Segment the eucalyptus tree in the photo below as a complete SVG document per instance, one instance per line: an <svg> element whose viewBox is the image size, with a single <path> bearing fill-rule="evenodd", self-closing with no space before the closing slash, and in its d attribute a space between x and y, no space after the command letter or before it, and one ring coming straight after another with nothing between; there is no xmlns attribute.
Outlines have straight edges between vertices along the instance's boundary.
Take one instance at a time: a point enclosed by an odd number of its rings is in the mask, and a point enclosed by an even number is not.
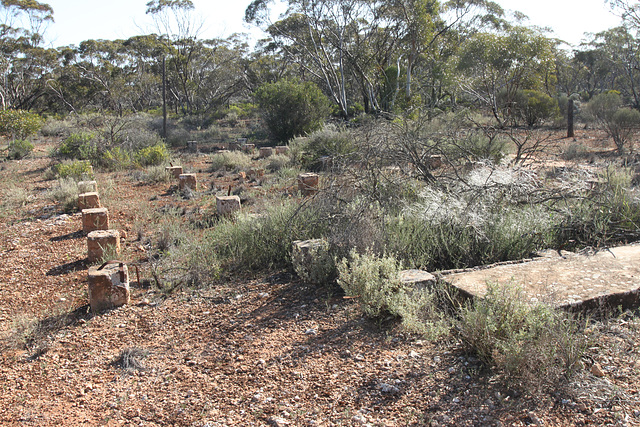
<svg viewBox="0 0 640 427"><path fill-rule="evenodd" d="M488 108L500 127L511 124L515 118L513 106L519 90L526 89L546 90L555 85L555 66L554 41L533 29L516 26L498 33L490 33L486 32L475 34L462 44L457 63L457 68L461 73L459 80L460 88L475 101Z"/></svg>
<svg viewBox="0 0 640 427"><path fill-rule="evenodd" d="M349 108L353 103L349 96L350 88L361 86L366 102L373 111L378 108L378 100L376 96L376 76L379 70L375 70L373 57L370 48L382 22L380 9L384 2L372 0L287 0L288 9L284 17L276 22L271 22L269 8L270 0L254 0L248 7L245 14L245 20L263 26L279 48L309 76L314 78L327 92L333 100L343 116L349 115Z"/></svg>
<svg viewBox="0 0 640 427"><path fill-rule="evenodd" d="M620 91L624 97L632 102L635 108L640 108L640 39L634 36L628 27L620 26L598 33L589 44L593 58L598 60L594 66L606 72L602 79L599 92L614 89Z"/></svg>
<svg viewBox="0 0 640 427"><path fill-rule="evenodd" d="M53 10L50 5L33 0L1 0L0 5L0 102L3 109L10 108L30 109L38 107L38 103L46 94L46 80L54 65L55 53L50 49L42 48L43 36L48 24L53 21Z"/></svg>

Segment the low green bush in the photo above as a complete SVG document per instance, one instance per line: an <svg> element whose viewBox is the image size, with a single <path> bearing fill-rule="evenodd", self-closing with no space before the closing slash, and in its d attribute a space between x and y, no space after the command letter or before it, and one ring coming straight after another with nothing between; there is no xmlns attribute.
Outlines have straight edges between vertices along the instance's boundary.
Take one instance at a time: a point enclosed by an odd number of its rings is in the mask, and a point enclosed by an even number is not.
<svg viewBox="0 0 640 427"><path fill-rule="evenodd" d="M385 315L390 315L401 318L403 326L409 331L421 333L433 338L447 334L450 326L442 310L437 307L437 295L438 289L416 289L410 288L403 284L400 278L402 264L393 256L378 256L371 253L359 254L355 249L350 252L349 256L342 259L337 265L338 277L338 283L348 296L357 298L363 312L368 316L376 318Z"/></svg>
<svg viewBox="0 0 640 427"><path fill-rule="evenodd" d="M540 303L531 304L526 301L521 289L514 285L502 285L490 284L487 294L462 310L457 329L461 338L467 345L485 364L493 366L508 377L512 383L527 389L554 388L558 383L569 378L579 367L580 359L587 347L584 336L579 333L577 322L566 314Z"/></svg>
<svg viewBox="0 0 640 427"><path fill-rule="evenodd" d="M48 193L49 198L54 201L59 203L63 211L67 212L71 212L78 208L78 194L79 194L77 181L72 178L68 177L59 179L56 185L51 188Z"/></svg>
<svg viewBox="0 0 640 427"><path fill-rule="evenodd" d="M168 161L170 155L168 149L164 143L158 143L158 144L140 149L135 155L136 161L142 166L157 166L162 164Z"/></svg>
<svg viewBox="0 0 640 427"><path fill-rule="evenodd" d="M293 240L304 240L321 237L326 231L326 225L322 221L317 211L310 207L306 208L293 201L286 200L267 205L260 216L252 216L245 214L238 215L235 219L223 219L214 228L207 232L203 243L210 251L214 251L224 266L230 269L253 271L267 269L287 267L291 265L291 249Z"/></svg>
<svg viewBox="0 0 640 427"><path fill-rule="evenodd" d="M328 125L322 129L314 132L310 136L296 138L290 143L293 160L305 168L313 170L319 170L322 166L320 159L324 157L330 157L334 164L341 163L344 158L354 153L357 149L353 135L348 130L341 130L334 126Z"/></svg>
<svg viewBox="0 0 640 427"><path fill-rule="evenodd" d="M107 169L112 171L119 170L124 170L130 168L133 163L132 157L130 152L121 147L117 146L102 153L99 159L99 164Z"/></svg>
<svg viewBox="0 0 640 427"><path fill-rule="evenodd" d="M81 179L85 177L93 177L93 172L92 167L89 161L83 160L77 160L73 161L67 161L54 165L51 169L53 177L64 178L72 178Z"/></svg>
<svg viewBox="0 0 640 427"><path fill-rule="evenodd" d="M361 254L352 249L348 258L344 258L337 264L338 276L338 283L347 296L357 297L365 314L372 317L377 317L385 313L400 316L397 309L407 297L401 283L399 274L402 269L401 263L393 257L389 256L379 257L371 253Z"/></svg>
<svg viewBox="0 0 640 427"><path fill-rule="evenodd" d="M298 249L294 246L292 252L292 262L295 272L303 281L307 283L320 285L329 283L335 279L336 273L336 269L335 262L330 251L329 242L324 239L316 239L305 251Z"/></svg>
<svg viewBox="0 0 640 427"><path fill-rule="evenodd" d="M251 158L248 154L238 151L229 151L231 152L218 153L211 156L211 171L218 171L224 169L230 171L239 171L248 168L251 164Z"/></svg>
<svg viewBox="0 0 640 427"><path fill-rule="evenodd" d="M26 140L17 140L9 141L7 158L9 159L18 160L22 159L29 155L33 151L34 147L33 144Z"/></svg>
<svg viewBox="0 0 640 427"><path fill-rule="evenodd" d="M23 110L4 109L0 111L0 135L5 136L10 139L25 139L39 131L42 125L42 119L36 114Z"/></svg>
<svg viewBox="0 0 640 427"><path fill-rule="evenodd" d="M74 132L69 135L62 143L58 149L58 153L62 156L67 158L85 160L95 159L97 155L97 147L94 134L86 132Z"/></svg>

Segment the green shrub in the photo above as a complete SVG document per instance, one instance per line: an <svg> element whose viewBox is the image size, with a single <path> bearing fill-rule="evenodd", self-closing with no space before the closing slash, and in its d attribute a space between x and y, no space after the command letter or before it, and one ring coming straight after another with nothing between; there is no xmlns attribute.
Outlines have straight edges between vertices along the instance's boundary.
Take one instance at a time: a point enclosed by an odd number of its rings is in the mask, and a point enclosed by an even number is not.
<svg viewBox="0 0 640 427"><path fill-rule="evenodd" d="M638 110L630 108L621 108L615 112L608 127L608 131L613 140L616 145L618 152L622 153L627 149L632 152L633 150L633 140L632 135L640 126L640 113Z"/></svg>
<svg viewBox="0 0 640 427"><path fill-rule="evenodd" d="M277 154L279 155L274 155L270 156L267 160L267 164L266 168L272 172L276 172L287 167L291 162L291 160L289 156L281 154Z"/></svg>
<svg viewBox="0 0 640 427"><path fill-rule="evenodd" d="M544 121L560 115L557 100L542 92L534 90L521 90L516 96L516 108L518 113L523 119L527 126L532 127Z"/></svg>
<svg viewBox="0 0 640 427"><path fill-rule="evenodd" d="M295 137L309 133L319 128L329 111L329 103L327 98L314 83L283 79L275 83L266 83L258 88L255 95L267 126L272 135L277 141L285 143Z"/></svg>
<svg viewBox="0 0 640 427"><path fill-rule="evenodd" d="M406 297L400 278L401 264L393 257L379 257L371 253L361 254L352 249L348 258L344 258L337 264L338 276L338 283L347 296L357 297L365 314L372 317L377 317L384 313L400 316L396 309Z"/></svg>
<svg viewBox="0 0 640 427"><path fill-rule="evenodd" d="M637 110L626 108L622 108L623 100L619 93L614 91L595 95L587 105L587 110L595 120L603 126L610 137L614 140L617 150L621 153L626 149L625 145L630 139L632 132L637 129L640 124L640 114Z"/></svg>
<svg viewBox="0 0 640 427"><path fill-rule="evenodd" d="M64 157L74 159L86 160L95 159L97 155L97 147L94 133L78 132L76 133L71 133L62 143L58 149L58 153Z"/></svg>
<svg viewBox="0 0 640 427"><path fill-rule="evenodd" d="M457 329L462 339L468 346L484 363L494 366L517 384L527 389L551 387L571 376L578 368L580 359L587 347L583 336L578 331L577 322L566 315L544 304L528 304L520 288L513 285L500 285L489 284L487 294L462 310Z"/></svg>
<svg viewBox="0 0 640 427"><path fill-rule="evenodd" d="M169 146L173 147L177 147L186 146L187 142L192 139L191 133L187 130L182 128L177 128L168 131L168 136L167 134L166 142Z"/></svg>
<svg viewBox="0 0 640 427"><path fill-rule="evenodd" d="M169 160L169 151L164 143L158 143L158 144L140 149L135 156L138 163L143 166L157 166L162 164Z"/></svg>
<svg viewBox="0 0 640 427"><path fill-rule="evenodd" d="M22 110L17 110L8 109L4 110L0 110L0 135L4 136L10 139L19 139L24 140L29 136L35 134L42 127L42 119L36 114Z"/></svg>
<svg viewBox="0 0 640 427"><path fill-rule="evenodd" d="M132 165L132 161L131 154L122 147L116 146L102 153L99 160L100 165L104 167L109 170L123 170L128 168Z"/></svg>
<svg viewBox="0 0 640 427"><path fill-rule="evenodd" d="M294 245L302 241L295 241L292 252L292 262L295 272L303 281L307 283L320 285L329 283L336 277L336 268L334 260L331 255L328 241L324 239L316 239L304 250L303 250Z"/></svg>
<svg viewBox="0 0 640 427"><path fill-rule="evenodd" d="M244 214L240 214L234 219L224 219L206 234L203 245L210 251L214 251L223 265L231 269L253 271L265 269L280 268L290 266L290 257L293 240L305 240L319 237L326 232L326 228L320 220L318 212L311 207L302 208L294 201L287 200L266 206L263 210L263 214L257 217Z"/></svg>
<svg viewBox="0 0 640 427"><path fill-rule="evenodd" d="M348 258L344 258L337 264L338 276L338 283L348 296L357 297L360 303L362 311L370 317L377 317L388 314L401 318L403 324L409 331L427 334L431 339L448 333L449 326L442 312L437 307L437 289L412 289L403 284L400 278L401 262L390 256L379 256L370 253L360 254L352 248Z"/></svg>
<svg viewBox="0 0 640 427"><path fill-rule="evenodd" d="M160 183L162 182L167 183L173 181L173 175L166 170L164 166L153 166L149 167L139 175L137 176L140 181L151 183ZM138 171L135 172L138 173Z"/></svg>
<svg viewBox="0 0 640 427"><path fill-rule="evenodd" d="M78 185L75 179L71 178L62 178L58 180L57 184L50 189L48 193L50 199L59 203L59 204L65 212L71 212L78 208Z"/></svg>
<svg viewBox="0 0 640 427"><path fill-rule="evenodd" d="M52 171L53 177L64 178L71 178L81 179L84 177L93 177L93 171L90 162L83 160L77 160L75 161L66 161L52 166Z"/></svg>
<svg viewBox="0 0 640 427"><path fill-rule="evenodd" d="M393 252L409 266L430 271L470 267L502 261L526 258L552 240L553 231L557 220L546 209L544 205L519 204L515 201L508 201L505 190L495 193L481 187L465 196L428 188L421 193L418 201L396 216L389 216L385 228L387 250Z"/></svg>
<svg viewBox="0 0 640 427"><path fill-rule="evenodd" d="M561 159L569 161L574 160L583 159L589 156L590 154L586 146L582 144L578 143L571 143L563 149L561 155Z"/></svg>
<svg viewBox="0 0 640 427"><path fill-rule="evenodd" d="M70 125L66 120L62 120L52 117L48 117L44 123L41 129L41 134L44 136L63 136L69 132Z"/></svg>
<svg viewBox="0 0 640 427"><path fill-rule="evenodd" d="M25 140L15 139L17 140L10 141L8 147L8 153L7 158L17 160L21 159L29 155L33 151L34 147L29 141Z"/></svg>
<svg viewBox="0 0 640 427"><path fill-rule="evenodd" d="M248 154L238 151L233 151L229 152L214 154L211 158L211 171L216 171L224 169L231 171L239 171L248 168L251 164L251 158Z"/></svg>
<svg viewBox="0 0 640 427"><path fill-rule="evenodd" d="M321 168L322 164L319 159L323 157L331 157L333 164L338 163L341 159L353 154L356 150L356 146L353 135L348 131L344 130L340 130L334 126L326 126L322 129L314 132L308 137L299 137L292 141L291 145L292 157L302 166L308 169L317 170Z"/></svg>
<svg viewBox="0 0 640 427"><path fill-rule="evenodd" d="M640 200L630 189L633 173L631 169L617 167L611 164L604 173L600 174L600 187L590 192L587 196L574 200L565 206L562 212L562 219L555 227L553 246L563 248L567 250L589 246L598 247L608 247L615 244L632 242L640 239Z"/></svg>

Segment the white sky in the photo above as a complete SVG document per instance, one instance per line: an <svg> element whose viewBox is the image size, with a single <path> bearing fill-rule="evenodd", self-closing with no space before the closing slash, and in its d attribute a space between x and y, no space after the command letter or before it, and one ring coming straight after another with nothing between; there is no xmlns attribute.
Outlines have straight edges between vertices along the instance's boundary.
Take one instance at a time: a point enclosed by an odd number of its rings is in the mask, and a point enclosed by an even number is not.
<svg viewBox="0 0 640 427"><path fill-rule="evenodd" d="M149 33L151 20L145 13L147 0L41 0L53 7L55 23L49 26L47 37L53 47L79 43L88 39L114 39ZM529 16L528 25L547 26L555 30L551 35L567 41L572 44L578 44L582 39L585 32L595 33L619 25L619 19L612 14L602 0L497 0L506 10L518 10ZM204 19L204 26L200 38L225 37L235 32L250 32L260 34L243 22L244 11L251 0L193 0L196 13Z"/></svg>

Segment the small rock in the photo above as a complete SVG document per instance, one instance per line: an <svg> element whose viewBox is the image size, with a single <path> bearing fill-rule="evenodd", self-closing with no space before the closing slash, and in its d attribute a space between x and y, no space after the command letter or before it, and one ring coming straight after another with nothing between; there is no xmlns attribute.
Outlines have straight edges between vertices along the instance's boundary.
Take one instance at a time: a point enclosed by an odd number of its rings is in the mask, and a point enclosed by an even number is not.
<svg viewBox="0 0 640 427"><path fill-rule="evenodd" d="M290 422L280 417L271 417L268 421L270 425L271 425L275 427L281 427L290 425Z"/></svg>
<svg viewBox="0 0 640 427"><path fill-rule="evenodd" d="M450 367L449 369L448 367L448 373L452 374L455 373L456 369L454 367Z"/></svg>
<svg viewBox="0 0 640 427"><path fill-rule="evenodd" d="M456 397L452 400L452 404L453 403L455 404L460 403L460 398Z"/></svg>
<svg viewBox="0 0 640 427"><path fill-rule="evenodd" d="M409 357L412 358L418 358L420 356L417 352L412 350L409 354Z"/></svg>
<svg viewBox="0 0 640 427"><path fill-rule="evenodd" d="M433 356L433 360L435 363L439 363L441 362L441 358L439 356L435 356L434 358Z"/></svg>
<svg viewBox="0 0 640 427"><path fill-rule="evenodd" d="M528 416L531 421L533 424L541 426L544 425L544 421L541 420L535 413L531 412L529 412Z"/></svg>
<svg viewBox="0 0 640 427"><path fill-rule="evenodd" d="M603 371L601 366L597 362L592 365L590 370L593 375L597 377L604 377L605 375L604 371Z"/></svg>
<svg viewBox="0 0 640 427"><path fill-rule="evenodd" d="M317 335L317 330L312 328L311 328L305 331L306 336L307 335Z"/></svg>
<svg viewBox="0 0 640 427"><path fill-rule="evenodd" d="M353 421L360 424L365 424L367 423L367 419L362 415L361 414L357 414L352 417L352 421Z"/></svg>
<svg viewBox="0 0 640 427"><path fill-rule="evenodd" d="M382 393L395 394L399 393L399 388L390 384L385 383L381 383L379 386L379 390L380 389Z"/></svg>
<svg viewBox="0 0 640 427"><path fill-rule="evenodd" d="M258 294L259 298L264 299L269 297L269 293L266 292L262 292Z"/></svg>

